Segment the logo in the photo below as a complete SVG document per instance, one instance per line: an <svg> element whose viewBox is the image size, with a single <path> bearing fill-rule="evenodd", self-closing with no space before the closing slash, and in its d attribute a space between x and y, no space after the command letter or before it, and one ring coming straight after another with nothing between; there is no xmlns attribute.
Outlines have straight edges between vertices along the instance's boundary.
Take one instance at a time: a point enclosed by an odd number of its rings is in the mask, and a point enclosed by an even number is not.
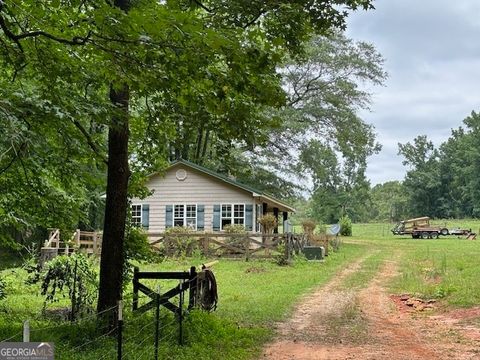
<svg viewBox="0 0 480 360"><path fill-rule="evenodd" d="M4 343L0 343L0 360L54 360L54 347L53 343L39 342L6 342Z"/></svg>

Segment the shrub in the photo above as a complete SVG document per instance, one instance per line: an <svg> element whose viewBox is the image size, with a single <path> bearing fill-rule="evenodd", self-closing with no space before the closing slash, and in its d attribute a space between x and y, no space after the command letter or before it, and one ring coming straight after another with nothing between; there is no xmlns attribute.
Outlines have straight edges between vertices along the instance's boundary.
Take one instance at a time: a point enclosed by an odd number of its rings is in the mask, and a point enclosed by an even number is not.
<svg viewBox="0 0 480 360"><path fill-rule="evenodd" d="M303 230L306 235L311 235L314 233L316 226L315 220L307 219L302 222L302 224Z"/></svg>
<svg viewBox="0 0 480 360"><path fill-rule="evenodd" d="M166 235L170 234L177 235L172 237L166 236L163 243L166 256L179 257L191 256L198 247L198 243L193 236L189 236L196 232L190 228L186 227L180 227L176 226L178 227L173 227L166 230Z"/></svg>
<svg viewBox="0 0 480 360"><path fill-rule="evenodd" d="M62 298L69 298L71 303L70 314L70 318L74 319L77 314L90 311L95 300L98 287L98 278L95 265L83 254L77 253L71 256L59 256L48 262L37 278L41 285L41 294L45 296L44 307L49 303L57 302Z"/></svg>
<svg viewBox="0 0 480 360"><path fill-rule="evenodd" d="M339 221L340 227L340 234L343 236L352 236L352 223L348 215L345 215L341 217Z"/></svg>
<svg viewBox="0 0 480 360"><path fill-rule="evenodd" d="M276 218L274 215L270 214L265 214L258 219L258 223L262 226L263 232L267 234L273 233L273 230L277 227L278 223Z"/></svg>
<svg viewBox="0 0 480 360"><path fill-rule="evenodd" d="M0 279L0 300L4 299L6 296L6 295L5 288L6 290L6 285L3 279L1 277Z"/></svg>

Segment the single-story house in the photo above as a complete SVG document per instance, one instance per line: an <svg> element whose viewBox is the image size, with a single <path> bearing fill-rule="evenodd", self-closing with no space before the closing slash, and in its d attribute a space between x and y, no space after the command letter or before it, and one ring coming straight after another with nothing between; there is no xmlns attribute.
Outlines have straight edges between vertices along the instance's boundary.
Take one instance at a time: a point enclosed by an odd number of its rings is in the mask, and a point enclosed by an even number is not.
<svg viewBox="0 0 480 360"><path fill-rule="evenodd" d="M152 191L151 195L143 199L136 198L132 199L132 220L134 224L141 225L146 229L149 237L164 233L167 228L175 226L181 226L190 227L196 231L215 232L222 232L227 225L232 224L244 225L245 229L252 233L261 233L261 228L257 221L262 214L271 213L277 216L279 225L288 219L288 214L296 211L291 206L263 192L242 184L230 178L188 161L179 160L172 163L163 174L155 173L149 176L146 185L148 189Z"/></svg>

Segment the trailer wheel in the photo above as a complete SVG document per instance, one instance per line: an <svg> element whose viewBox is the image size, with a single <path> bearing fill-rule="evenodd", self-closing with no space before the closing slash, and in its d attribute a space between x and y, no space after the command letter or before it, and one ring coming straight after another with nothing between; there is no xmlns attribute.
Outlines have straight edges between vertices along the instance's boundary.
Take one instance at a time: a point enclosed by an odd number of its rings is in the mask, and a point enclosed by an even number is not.
<svg viewBox="0 0 480 360"><path fill-rule="evenodd" d="M449 234L449 230L447 228L443 228L440 230L440 234L444 236L450 235Z"/></svg>
<svg viewBox="0 0 480 360"><path fill-rule="evenodd" d="M421 238L424 239L428 239L429 237L429 233L425 231L421 233Z"/></svg>
<svg viewBox="0 0 480 360"><path fill-rule="evenodd" d="M437 232L432 232L431 234L431 238L434 239L438 239L439 235L439 233Z"/></svg>

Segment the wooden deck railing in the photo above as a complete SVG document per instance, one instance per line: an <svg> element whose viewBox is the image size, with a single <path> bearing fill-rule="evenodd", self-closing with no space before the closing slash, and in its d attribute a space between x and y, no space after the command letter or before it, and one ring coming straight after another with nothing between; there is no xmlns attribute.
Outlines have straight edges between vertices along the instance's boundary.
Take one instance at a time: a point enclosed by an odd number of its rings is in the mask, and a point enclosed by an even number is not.
<svg viewBox="0 0 480 360"><path fill-rule="evenodd" d="M59 255L70 255L77 251L100 256L102 240L102 233L98 232L90 232L77 229L71 237L67 240L61 238L60 229L49 229L49 236L41 250L41 264Z"/></svg>

